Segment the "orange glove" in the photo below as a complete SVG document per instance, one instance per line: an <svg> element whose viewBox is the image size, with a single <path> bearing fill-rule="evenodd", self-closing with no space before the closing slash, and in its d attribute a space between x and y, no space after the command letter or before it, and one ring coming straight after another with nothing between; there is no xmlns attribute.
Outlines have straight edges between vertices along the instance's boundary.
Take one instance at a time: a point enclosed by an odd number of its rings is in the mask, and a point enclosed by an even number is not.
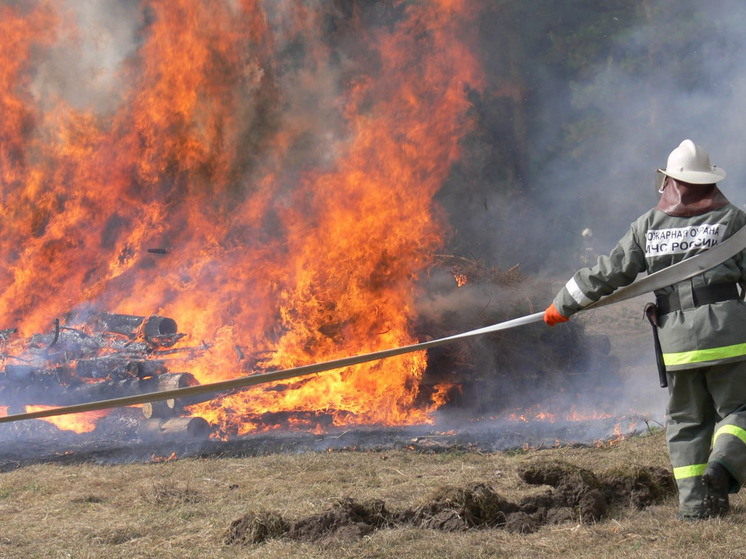
<svg viewBox="0 0 746 559"><path fill-rule="evenodd" d="M559 323L567 322L568 318L560 314L553 303L545 310L544 319L545 323L551 327Z"/></svg>

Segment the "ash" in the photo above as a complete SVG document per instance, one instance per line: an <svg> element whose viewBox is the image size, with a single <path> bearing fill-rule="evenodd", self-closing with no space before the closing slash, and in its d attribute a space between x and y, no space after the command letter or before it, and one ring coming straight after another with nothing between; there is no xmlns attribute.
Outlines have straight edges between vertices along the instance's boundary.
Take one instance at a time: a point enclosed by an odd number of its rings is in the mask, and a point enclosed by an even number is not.
<svg viewBox="0 0 746 559"><path fill-rule="evenodd" d="M556 420L552 422L540 420L492 419L464 422L457 426L443 418L432 425L397 427L358 426L330 430L323 434L283 430L242 436L224 440L184 433L161 433L143 429L139 410L124 409L100 419L94 431L80 434L61 430L41 420L24 421L0 426L0 443L3 447L0 470L4 472L34 464L46 463L67 464L95 463L104 465L157 462L176 459L193 458L247 457L281 453L354 451L365 452L397 450L432 453L459 451L476 452L492 452L520 449L529 450L571 445L596 446L611 444L620 439L647 432L658 425L658 421L642 416L633 416L585 420Z"/></svg>

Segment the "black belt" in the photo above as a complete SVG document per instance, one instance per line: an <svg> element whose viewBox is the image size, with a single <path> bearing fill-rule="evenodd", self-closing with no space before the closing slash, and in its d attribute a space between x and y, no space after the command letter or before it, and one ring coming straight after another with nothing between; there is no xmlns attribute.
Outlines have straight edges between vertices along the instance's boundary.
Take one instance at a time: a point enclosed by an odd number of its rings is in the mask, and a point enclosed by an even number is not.
<svg viewBox="0 0 746 559"><path fill-rule="evenodd" d="M694 307L719 302L730 300L736 300L741 298L738 287L738 283L720 283L702 286L693 288ZM656 296L656 303L659 314L665 314L682 309L679 293L675 291L669 295Z"/></svg>

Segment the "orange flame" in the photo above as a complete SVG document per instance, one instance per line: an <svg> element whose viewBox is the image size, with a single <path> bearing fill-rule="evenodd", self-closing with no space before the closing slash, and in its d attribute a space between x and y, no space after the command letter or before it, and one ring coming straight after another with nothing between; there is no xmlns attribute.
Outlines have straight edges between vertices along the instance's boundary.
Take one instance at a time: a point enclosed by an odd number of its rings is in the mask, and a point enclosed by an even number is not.
<svg viewBox="0 0 746 559"><path fill-rule="evenodd" d="M95 411L59 416L54 416L41 419L55 425L59 430L72 431L78 433L85 433L92 432L96 427L97 420L109 414L111 410L104 410L102 411ZM50 409L54 406L34 405L26 405L24 410L28 413Z"/></svg>
<svg viewBox="0 0 746 559"><path fill-rule="evenodd" d="M534 406L521 412L507 414L508 419L525 423L532 422L540 422L544 421L552 423L557 421L578 422L597 420L610 419L614 417L612 414L596 410L579 410L573 405L569 410L558 413L554 413L543 410L536 406Z"/></svg>
<svg viewBox="0 0 746 559"><path fill-rule="evenodd" d="M46 328L53 317L85 308L140 315L159 314L174 317L188 336L180 344L210 340L210 351L181 365L205 383L255 371L290 367L414 343L412 328L417 279L442 243L446 222L432 200L459 156L459 141L469 128L467 89L482 87L479 65L463 38L474 23L465 0L403 4L402 16L390 25L364 25L361 12L339 19L336 33L355 47L337 51L324 36L331 14L297 1L280 10L253 0L214 2L207 0L143 0L137 50L118 67L121 88L105 107L79 108L63 98L33 88L31 69L53 49L75 49L74 34L57 34L62 3L50 1L29 12L5 6L1 24L12 46L0 52L0 116L9 137L0 140L0 172L3 182L0 252L8 266L0 275L0 314L24 336ZM440 391L431 402L421 402L419 382L426 368L425 354L412 354L281 385L253 390L194 407L193 412L222 425L224 433L243 433L271 427L263 415L317 429L325 416L334 425L353 423L397 424L427 422L431 411L446 401ZM236 363L236 351L265 358ZM148 254L148 247L168 247L167 255Z"/></svg>
<svg viewBox="0 0 746 559"><path fill-rule="evenodd" d="M151 455L151 461L155 463L164 463L176 461L178 457L174 451L167 457L157 456L154 454Z"/></svg>

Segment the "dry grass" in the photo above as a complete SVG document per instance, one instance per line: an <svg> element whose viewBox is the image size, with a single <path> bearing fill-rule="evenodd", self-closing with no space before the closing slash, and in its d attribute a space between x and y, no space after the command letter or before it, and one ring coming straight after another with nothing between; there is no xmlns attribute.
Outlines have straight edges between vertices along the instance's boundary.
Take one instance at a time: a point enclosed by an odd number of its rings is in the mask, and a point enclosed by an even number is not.
<svg viewBox="0 0 746 559"><path fill-rule="evenodd" d="M278 513L290 521L322 512L344 497L361 500L382 499L390 510L417 506L444 487L485 481L506 499L516 501L531 493L546 489L527 486L517 475L518 468L528 462L561 459L599 473L624 466L668 466L663 434L657 433L601 448L562 448L530 452L422 454L411 451L310 453L233 459L189 459L160 463L108 466L86 465L70 466L36 465L0 474L0 514L3 520L0 536L0 556L9 558L54 557L305 557L469 557L637 557L746 556L742 530L746 515L742 496L734 498L735 511L729 518L692 523L676 520L674 498L646 510L614 509L609 517L595 524L568 523L541 529L532 535L518 535L499 528L450 533L407 527L378 530L364 538L321 545L278 539L238 548L223 543L230 523L252 511Z"/></svg>

